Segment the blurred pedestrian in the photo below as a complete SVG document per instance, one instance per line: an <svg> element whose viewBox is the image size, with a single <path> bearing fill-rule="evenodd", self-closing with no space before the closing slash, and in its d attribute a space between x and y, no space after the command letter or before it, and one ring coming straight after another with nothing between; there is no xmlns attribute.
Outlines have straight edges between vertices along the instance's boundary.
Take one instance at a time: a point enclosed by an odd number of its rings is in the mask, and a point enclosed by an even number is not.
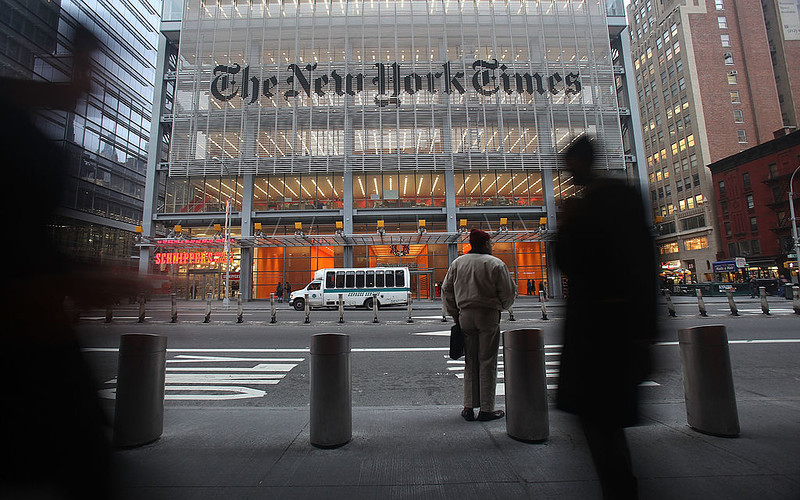
<svg viewBox="0 0 800 500"><path fill-rule="evenodd" d="M757 282L755 278L751 278L749 282L750 296L750 298L755 298L755 297L758 292L758 286Z"/></svg>
<svg viewBox="0 0 800 500"><path fill-rule="evenodd" d="M0 379L4 380L0 441L8 459L0 470L0 498L52 498L65 499L108 498L112 495L110 427L97 396L95 381L82 354L71 316L63 304L68 300L79 306L99 307L117 302L120 297L136 296L144 291L138 279L94 262L82 262L60 251L51 236L62 192L67 182L67 160L63 149L46 137L34 124L35 113L51 108L71 113L83 95L91 90L92 53L98 45L94 35L77 25L72 42L72 80L64 83L0 78L0 161L11 187L0 200L4 214L17 213L24 206L24 216L9 218L6 229L16 242L25 242L26 257L34 266L7 265L0 300L0 315L3 319L3 347L0 351ZM19 248L14 245L3 245L3 263L19 262Z"/></svg>
<svg viewBox="0 0 800 500"><path fill-rule="evenodd" d="M526 294L531 296L533 288L532 280L530 279L528 279L526 283Z"/></svg>
<svg viewBox="0 0 800 500"><path fill-rule="evenodd" d="M487 421L502 418L505 414L503 410L495 409L495 400L497 373L497 361L500 336L499 324L502 311L513 306L517 288L504 262L491 254L491 236L483 231L474 228L469 235L471 250L451 263L442 285L442 295L447 311L460 326L465 338L464 406L461 416L468 421L475 421L474 407L480 409L476 420Z"/></svg>
<svg viewBox="0 0 800 500"><path fill-rule="evenodd" d="M568 293L557 400L557 408L579 416L602 488L604 499L635 499L638 494L624 428L638 423L638 405L637 388L650 370L649 341L656 337L656 311L657 277L655 249L640 192L621 181L598 177L593 170L594 146L585 136L571 144L565 155L566 168L572 173L575 184L584 187L582 194L566 201L556 241L556 261L568 279ZM597 287L597 270L593 263L598 261L620 274ZM586 259L586 248L594 248L593 259ZM612 225L607 223L611 213L614 220Z"/></svg>
<svg viewBox="0 0 800 500"><path fill-rule="evenodd" d="M291 293L292 289L290 284L287 280L284 285L284 293L286 298L286 302L290 302L291 298Z"/></svg>
<svg viewBox="0 0 800 500"><path fill-rule="evenodd" d="M276 291L275 295L279 302L281 302L282 301L284 288L282 283L280 282L279 282L276 287Z"/></svg>

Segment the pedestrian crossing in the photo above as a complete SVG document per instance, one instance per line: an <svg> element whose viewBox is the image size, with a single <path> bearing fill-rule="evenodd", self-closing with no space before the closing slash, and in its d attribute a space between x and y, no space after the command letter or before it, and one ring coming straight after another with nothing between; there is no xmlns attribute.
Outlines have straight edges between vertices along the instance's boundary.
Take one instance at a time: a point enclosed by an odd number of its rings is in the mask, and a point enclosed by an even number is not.
<svg viewBox="0 0 800 500"><path fill-rule="evenodd" d="M545 345L545 364L546 386L547 390L556 390L558 387L558 381L560 365L561 345ZM500 349L498 356L496 396L505 396L505 381L504 362L502 349ZM448 372L454 373L458 379L463 380L464 378L465 363L464 359L454 360L450 359L448 355L445 356ZM657 387L661 384L651 380L641 382L640 387Z"/></svg>
<svg viewBox="0 0 800 500"><path fill-rule="evenodd" d="M561 345L553 345L551 346L545 346L545 370L548 390L553 390L557 389L557 385L560 363ZM498 354L498 368L496 396L505 396L504 362L502 348ZM453 360L446 356L447 364L447 370L455 374L457 378L463 380L464 376L465 362L463 358L457 360Z"/></svg>
<svg viewBox="0 0 800 500"><path fill-rule="evenodd" d="M306 360L304 357L249 357L191 354L178 354L166 360L165 391L165 400L180 401L218 401L260 398L266 395L268 387L277 385L293 369ZM113 378L105 382L106 387L100 391L101 396L108 399L115 399L117 378Z"/></svg>

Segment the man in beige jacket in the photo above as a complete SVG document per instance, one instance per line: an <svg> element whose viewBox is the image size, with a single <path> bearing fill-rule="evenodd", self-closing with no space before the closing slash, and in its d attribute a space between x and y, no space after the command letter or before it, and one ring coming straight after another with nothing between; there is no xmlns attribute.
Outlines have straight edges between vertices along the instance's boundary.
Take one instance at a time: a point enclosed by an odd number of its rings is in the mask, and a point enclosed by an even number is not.
<svg viewBox="0 0 800 500"><path fill-rule="evenodd" d="M497 362L500 334L499 326L501 313L513 305L516 292L516 286L505 264L499 259L491 255L491 236L482 230L473 229L470 233L471 250L453 261L442 284L442 295L447 311L461 327L465 337L464 407L461 416L468 421L475 421L474 408L481 407L476 420L485 421L498 419L504 416L503 410L495 410L495 401L497 370Z"/></svg>

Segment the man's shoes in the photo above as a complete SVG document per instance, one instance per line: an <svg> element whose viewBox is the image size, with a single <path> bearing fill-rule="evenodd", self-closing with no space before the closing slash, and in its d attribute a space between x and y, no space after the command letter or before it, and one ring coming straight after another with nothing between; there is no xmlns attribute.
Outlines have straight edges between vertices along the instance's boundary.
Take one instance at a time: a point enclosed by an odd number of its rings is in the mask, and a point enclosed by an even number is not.
<svg viewBox="0 0 800 500"><path fill-rule="evenodd" d="M461 415L466 421L470 422L475 420L475 416L473 410L470 408L464 408L462 411Z"/></svg>
<svg viewBox="0 0 800 500"><path fill-rule="evenodd" d="M502 418L506 415L503 410L496 410L492 412L486 412L480 411L477 418L478 421L489 421L498 419Z"/></svg>

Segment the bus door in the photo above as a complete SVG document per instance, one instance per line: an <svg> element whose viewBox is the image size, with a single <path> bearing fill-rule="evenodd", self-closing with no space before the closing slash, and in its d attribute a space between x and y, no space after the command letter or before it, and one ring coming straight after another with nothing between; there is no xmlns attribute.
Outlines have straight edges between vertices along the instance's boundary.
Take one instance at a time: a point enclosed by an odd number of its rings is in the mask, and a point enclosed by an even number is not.
<svg viewBox="0 0 800 500"><path fill-rule="evenodd" d="M321 289L321 282L317 281L313 281L307 285L305 293L307 293L308 297L309 307L319 307L324 305L323 297L323 293Z"/></svg>

